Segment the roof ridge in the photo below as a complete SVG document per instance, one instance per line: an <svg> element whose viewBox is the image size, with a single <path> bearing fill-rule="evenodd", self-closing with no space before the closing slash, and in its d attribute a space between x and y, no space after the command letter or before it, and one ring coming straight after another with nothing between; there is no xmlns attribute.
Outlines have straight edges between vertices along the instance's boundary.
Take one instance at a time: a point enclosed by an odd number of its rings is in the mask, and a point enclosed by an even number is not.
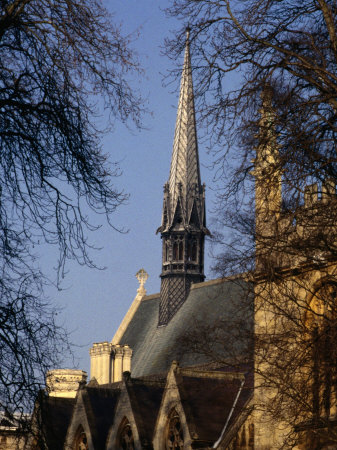
<svg viewBox="0 0 337 450"><path fill-rule="evenodd" d="M187 376L199 378L212 378L221 379L234 380L232 379L244 380L246 375L242 372L224 372L208 370L201 370L189 368L178 368L179 373L183 376Z"/></svg>

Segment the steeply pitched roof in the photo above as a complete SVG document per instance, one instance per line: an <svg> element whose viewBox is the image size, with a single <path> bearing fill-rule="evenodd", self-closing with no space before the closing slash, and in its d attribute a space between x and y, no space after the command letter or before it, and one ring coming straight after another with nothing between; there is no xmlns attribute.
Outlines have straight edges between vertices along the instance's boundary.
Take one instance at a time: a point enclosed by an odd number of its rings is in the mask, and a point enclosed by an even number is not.
<svg viewBox="0 0 337 450"><path fill-rule="evenodd" d="M193 286L188 297L178 312L166 326L158 327L158 317L160 296L156 295L145 297L140 304L121 339L119 344L129 345L133 351L131 374L134 378L157 373L167 373L173 360L179 360L181 367L207 363L211 360L204 355L181 353L180 341L188 329L192 329L198 321L211 325L216 319L225 318L230 322L239 309L241 304L250 294L251 286L242 279L223 279L194 285ZM252 313L246 320L253 326Z"/></svg>
<svg viewBox="0 0 337 450"><path fill-rule="evenodd" d="M152 441L154 429L163 394L165 385L165 378L151 377L146 378L130 379L126 382L126 387L128 392L133 414L136 422L140 440L142 444L142 448L152 448Z"/></svg>
<svg viewBox="0 0 337 450"><path fill-rule="evenodd" d="M75 402L75 398L64 398L47 396L41 393L37 404L35 414L38 412L37 420L41 420L38 417L41 417L42 422L43 436L47 444L47 448L55 450L62 450L63 448L67 430L70 422Z"/></svg>
<svg viewBox="0 0 337 450"><path fill-rule="evenodd" d="M95 449L101 449L105 448L106 441L109 428L113 422L116 408L120 394L120 390L117 386L113 389L104 387L86 387L82 392L82 396L94 446Z"/></svg>
<svg viewBox="0 0 337 450"><path fill-rule="evenodd" d="M226 423L229 430L229 425L234 423L246 404L252 392L252 386L248 386L248 379L242 374L234 373L204 372L192 371L186 373L184 370L178 370L176 376L180 397L191 436L196 442L210 445L217 441Z"/></svg>
<svg viewBox="0 0 337 450"><path fill-rule="evenodd" d="M186 47L181 82L180 92L173 147L169 180L170 208L173 215L175 211L178 199L180 195L184 202L181 206L183 209L182 213L189 214L192 208L192 204L188 204L194 197L195 190L201 188L196 128L195 117L194 99L191 64L189 46L189 34L187 31Z"/></svg>

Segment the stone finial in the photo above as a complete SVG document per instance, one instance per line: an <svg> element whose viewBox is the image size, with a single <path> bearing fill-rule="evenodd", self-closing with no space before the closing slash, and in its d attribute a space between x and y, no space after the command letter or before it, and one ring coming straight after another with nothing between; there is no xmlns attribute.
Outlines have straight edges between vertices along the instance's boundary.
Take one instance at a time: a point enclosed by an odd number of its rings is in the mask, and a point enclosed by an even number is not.
<svg viewBox="0 0 337 450"><path fill-rule="evenodd" d="M145 284L148 278L148 273L142 268L136 273L136 277L138 280L140 285L137 291L139 295L140 294L144 295L146 294L146 290L144 287Z"/></svg>

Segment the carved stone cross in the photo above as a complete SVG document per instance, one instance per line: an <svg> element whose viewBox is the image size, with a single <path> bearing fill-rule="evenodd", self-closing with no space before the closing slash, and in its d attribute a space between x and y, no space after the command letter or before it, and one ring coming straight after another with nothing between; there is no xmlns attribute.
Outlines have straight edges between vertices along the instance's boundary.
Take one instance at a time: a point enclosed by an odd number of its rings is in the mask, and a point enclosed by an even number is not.
<svg viewBox="0 0 337 450"><path fill-rule="evenodd" d="M136 276L138 280L140 285L138 290L136 291L141 294L145 294L146 292L144 286L148 278L148 274L142 267L136 274Z"/></svg>

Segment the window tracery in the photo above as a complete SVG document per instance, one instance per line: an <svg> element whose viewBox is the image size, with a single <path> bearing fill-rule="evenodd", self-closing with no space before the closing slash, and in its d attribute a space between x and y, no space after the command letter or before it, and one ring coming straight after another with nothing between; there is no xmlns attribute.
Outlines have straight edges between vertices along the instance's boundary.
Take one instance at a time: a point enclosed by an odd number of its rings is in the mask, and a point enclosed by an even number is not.
<svg viewBox="0 0 337 450"><path fill-rule="evenodd" d="M187 252L187 260L190 261L197 261L197 244L196 239L192 239L188 241Z"/></svg>
<svg viewBox="0 0 337 450"><path fill-rule="evenodd" d="M165 257L164 255L165 262L168 262L169 260L170 246L170 242L168 241L167 240L164 244L164 253Z"/></svg>
<svg viewBox="0 0 337 450"><path fill-rule="evenodd" d="M118 444L117 448L119 449L128 450L132 450L135 448L134 445L134 440L131 426L127 418L124 418L119 428L119 430L117 440Z"/></svg>
<svg viewBox="0 0 337 450"><path fill-rule="evenodd" d="M88 441L86 435L83 428L81 427L79 427L78 431L77 431L73 448L75 449L73 450L88 450Z"/></svg>
<svg viewBox="0 0 337 450"><path fill-rule="evenodd" d="M179 236L180 237L175 237L173 245L173 260L176 261L181 261L183 260L184 248L184 243L183 238Z"/></svg>
<svg viewBox="0 0 337 450"><path fill-rule="evenodd" d="M172 450L170 449L179 450L183 450L184 446L184 439L182 427L179 415L174 408L169 415L167 428L166 439L166 450Z"/></svg>

